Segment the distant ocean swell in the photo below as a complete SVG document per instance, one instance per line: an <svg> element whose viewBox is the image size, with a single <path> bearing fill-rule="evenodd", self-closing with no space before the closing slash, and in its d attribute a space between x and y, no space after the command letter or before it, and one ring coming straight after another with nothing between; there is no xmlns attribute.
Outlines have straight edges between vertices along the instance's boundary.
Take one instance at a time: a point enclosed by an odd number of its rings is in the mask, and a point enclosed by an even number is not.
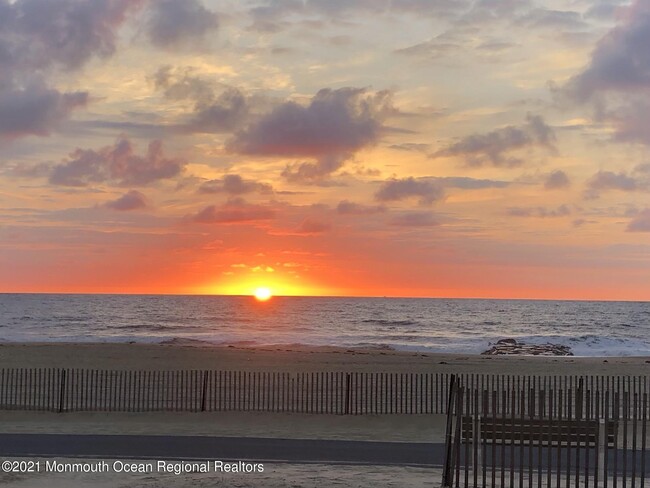
<svg viewBox="0 0 650 488"><path fill-rule="evenodd" d="M277 297L262 305L247 297L193 296L169 296L0 294L0 342L125 342L166 343L192 340L221 345L244 345L297 344L351 348L374 348L430 352L481 353L501 338L513 338L520 342L535 344L551 343L569 346L576 356L650 356L650 302L579 302L557 301L344 298Z"/></svg>

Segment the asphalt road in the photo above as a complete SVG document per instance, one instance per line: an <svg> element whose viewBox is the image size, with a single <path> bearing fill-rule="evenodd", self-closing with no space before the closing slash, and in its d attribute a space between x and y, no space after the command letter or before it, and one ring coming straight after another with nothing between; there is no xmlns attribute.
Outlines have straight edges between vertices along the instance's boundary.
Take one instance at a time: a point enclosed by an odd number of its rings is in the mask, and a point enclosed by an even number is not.
<svg viewBox="0 0 650 488"><path fill-rule="evenodd" d="M418 465L439 466L443 464L444 444L324 440L310 440L232 437L118 435L21 434L0 434L0 456L13 457L80 457L148 459L239 460L340 463L387 465Z"/></svg>
<svg viewBox="0 0 650 488"><path fill-rule="evenodd" d="M30 434L0 434L0 457L74 457L116 459L203 460L218 460L231 461L238 460L271 462L388 465L443 467L444 443L416 443L327 440L309 440L266 438L189 436ZM634 453L628 451L626 471L630 473L642 465L643 454L638 450ZM610 471L614 465L614 457L618 454L618 471L622 474L624 452L609 451ZM509 447L505 447L505 459L515 458L517 466L518 447L511 453ZM543 448L541 462L542 469L547 466L547 451ZM562 464L566 467L567 448L561 448ZM537 464L538 452L536 447L532 454L535 467ZM576 463L575 452L572 452L572 466ZM552 454L555 461L558 453L554 448ZM592 467L596 461L592 452ZM524 460L529 455L526 448Z"/></svg>

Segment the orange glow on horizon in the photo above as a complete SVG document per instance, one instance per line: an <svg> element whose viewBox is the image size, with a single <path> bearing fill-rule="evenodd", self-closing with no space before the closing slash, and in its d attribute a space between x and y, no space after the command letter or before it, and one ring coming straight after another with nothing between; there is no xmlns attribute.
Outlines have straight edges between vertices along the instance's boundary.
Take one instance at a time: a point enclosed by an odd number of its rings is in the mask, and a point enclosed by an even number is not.
<svg viewBox="0 0 650 488"><path fill-rule="evenodd" d="M248 296L257 296L257 291L267 290L274 296L310 296L333 295L332 290L324 287L313 284L309 280L290 275L275 273L265 273L264 276L256 276L257 272L238 276L224 276L217 282L207 283L193 291L204 294Z"/></svg>

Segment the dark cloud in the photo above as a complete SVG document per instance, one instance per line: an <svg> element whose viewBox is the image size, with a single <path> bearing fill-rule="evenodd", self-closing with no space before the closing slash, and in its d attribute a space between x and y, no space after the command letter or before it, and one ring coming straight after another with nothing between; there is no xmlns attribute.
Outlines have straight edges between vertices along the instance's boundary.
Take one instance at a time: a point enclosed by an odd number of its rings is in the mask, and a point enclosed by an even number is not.
<svg viewBox="0 0 650 488"><path fill-rule="evenodd" d="M564 217L571 215L572 211L568 205L564 204L554 209L548 209L544 207L512 207L507 210L508 215L516 217L532 217L543 218Z"/></svg>
<svg viewBox="0 0 650 488"><path fill-rule="evenodd" d="M639 181L635 178L624 173L615 173L611 171L599 171L587 181L587 197L596 198L601 192L610 190L631 191L637 191L640 187Z"/></svg>
<svg viewBox="0 0 650 488"><path fill-rule="evenodd" d="M611 123L615 129L615 133L614 140L621 142L627 142L640 143L646 145L650 145L650 98L643 95L628 97L628 101L617 107L605 110L597 114L597 118L602 121Z"/></svg>
<svg viewBox="0 0 650 488"><path fill-rule="evenodd" d="M288 180L312 183L329 175L340 168L345 160L357 151L378 141L382 131L382 123L393 110L390 91L371 93L362 88L342 88L337 90L327 89L320 90L306 106L290 101L281 104L239 133L226 145L230 151L251 155L314 158L316 162L307 162L287 167L284 174Z"/></svg>
<svg viewBox="0 0 650 488"><path fill-rule="evenodd" d="M486 164L491 164L497 167L501 166L512 167L522 165L524 160L511 154L512 151L536 147L541 147L551 151L557 151L554 145L555 137L553 129L545 123L542 117L528 114L525 126L509 126L484 134L475 134L468 136L453 144L433 154L432 157L463 157L469 166L480 166Z"/></svg>
<svg viewBox="0 0 650 488"><path fill-rule="evenodd" d="M389 222L391 225L405 227L431 227L440 225L440 224L432 213L426 212L412 212L399 215L393 218Z"/></svg>
<svg viewBox="0 0 650 488"><path fill-rule="evenodd" d="M0 0L0 51L4 69L23 70L43 70L57 64L66 68L73 69L79 68L94 56L107 57L115 53L117 30L125 20L129 11L139 8L143 4L143 0L94 0L90 1L78 0L21 0L10 3L6 0Z"/></svg>
<svg viewBox="0 0 650 488"><path fill-rule="evenodd" d="M375 194L375 198L379 201L398 201L418 196L420 205L429 205L444 198L444 191L443 186L425 179L416 179L412 177L401 179L395 179L385 182Z"/></svg>
<svg viewBox="0 0 650 488"><path fill-rule="evenodd" d="M248 101L242 92L238 88L229 87L222 92L213 102L206 104L197 104L195 116L187 123L187 129L193 132L213 133L224 132L229 132L235 129L241 125L247 116L249 109Z"/></svg>
<svg viewBox="0 0 650 488"><path fill-rule="evenodd" d="M635 218L630 221L627 227L627 232L650 232L650 207L639 212Z"/></svg>
<svg viewBox="0 0 650 488"><path fill-rule="evenodd" d="M317 158L332 155L348 154L376 142L379 137L383 119L392 108L390 91L383 91L371 94L365 89L357 88L342 88L337 90L327 89L320 90L306 106L290 101L280 105L245 130L237 134L229 145L234 151L247 154L278 156L312 157Z"/></svg>
<svg viewBox="0 0 650 488"><path fill-rule="evenodd" d="M598 43L587 66L562 86L554 89L559 100L563 98L578 104L593 102L595 109L595 119L600 122L611 124L615 130L614 140L622 142L632 142L650 145L650 56L650 52L647 47L650 43L650 4L645 0L636 0L629 6L621 6L618 15L620 23L608 32Z"/></svg>
<svg viewBox="0 0 650 488"><path fill-rule="evenodd" d="M71 153L68 159L53 168L50 178L52 184L68 186L86 186L93 183L115 182L120 185L145 185L158 180L171 178L179 174L187 162L180 159L165 157L163 150L162 143L159 139L150 143L146 154L142 156L135 154L135 150L130 140L121 136L114 145L95 150L91 149L78 149Z"/></svg>
<svg viewBox="0 0 650 488"><path fill-rule="evenodd" d="M194 113L178 127L182 131L209 133L230 132L242 125L249 112L249 101L242 91L236 88L213 83L194 75L191 68L174 68L170 66L162 66L151 78L156 88L162 91L166 98L177 100L188 99L194 102Z"/></svg>
<svg viewBox="0 0 650 488"><path fill-rule="evenodd" d="M88 94L80 93L63 94L59 91L46 88L43 84L22 88L0 83L0 139L10 139L30 135L48 135L59 122L65 119L74 108L85 105Z"/></svg>
<svg viewBox="0 0 650 488"><path fill-rule="evenodd" d="M598 92L615 91L647 91L650 84L650 52L647 48L650 43L650 4L645 0L637 0L627 11L621 24L616 27L600 40L592 55L590 62L586 69L570 80L568 84L564 87L564 91L577 101L583 102L588 100Z"/></svg>
<svg viewBox="0 0 650 488"><path fill-rule="evenodd" d="M34 83L21 88L11 88L3 90L0 86L0 138L10 139L28 135L47 136L58 127L61 122L68 118L71 112L80 107L84 107L88 100L88 93L82 92L62 93L56 90L50 89L39 83Z"/></svg>
<svg viewBox="0 0 650 488"><path fill-rule="evenodd" d="M445 188L453 188L465 190L477 190L491 188L503 188L508 186L509 182L485 179L477 179L466 177L427 177L417 178L410 177L401 179L394 179L384 182L380 188L374 195L377 200L386 202L391 201L397 201L419 196L419 201L420 205L429 205L441 200L445 197Z"/></svg>
<svg viewBox="0 0 650 488"><path fill-rule="evenodd" d="M251 180L244 179L239 175L232 174L224 176L222 179L216 179L207 181L202 184L198 190L202 193L212 194L219 193L226 193L232 195L241 195L254 192L265 193L272 193L273 189L271 185L265 183L261 183Z"/></svg>
<svg viewBox="0 0 650 488"><path fill-rule="evenodd" d="M12 2L0 0L0 138L15 138L30 135L47 136L71 115L72 110L85 106L89 95L85 92L64 93L48 86L44 79L52 68L71 70L79 68L94 57L105 58L115 53L117 31L130 11L142 5L142 0L98 0L94 1L72 0L23 0Z"/></svg>
<svg viewBox="0 0 650 488"><path fill-rule="evenodd" d="M477 190L491 188L504 188L510 185L510 183L506 181L483 179L478 179L467 177L438 177L434 178L431 178L432 181L437 182L447 188L456 188L466 190Z"/></svg>
<svg viewBox="0 0 650 488"><path fill-rule="evenodd" d="M375 206L370 206L364 205L347 200L341 200L337 206L337 212L342 215L368 215L382 213L386 212L388 210L383 205Z"/></svg>
<svg viewBox="0 0 650 488"><path fill-rule="evenodd" d="M106 203L105 206L111 209L121 211L128 211L140 209L147 207L148 205L146 196L142 193L136 190L131 190L117 199Z"/></svg>
<svg viewBox="0 0 650 488"><path fill-rule="evenodd" d="M269 220L275 217L275 211L270 207L248 203L240 198L235 198L220 206L211 205L206 207L194 215L190 216L189 220L193 222L211 224L223 224L251 222Z"/></svg>
<svg viewBox="0 0 650 488"><path fill-rule="evenodd" d="M560 170L556 170L551 173L547 175L544 182L544 186L547 190L551 190L568 188L571 184L570 180L568 176L564 171Z"/></svg>
<svg viewBox="0 0 650 488"><path fill-rule="evenodd" d="M153 45L165 49L170 49L191 45L199 44L205 40L206 35L216 30L219 25L218 17L216 13L209 10L198 0L152 0L150 10L150 15L147 25L147 34Z"/></svg>

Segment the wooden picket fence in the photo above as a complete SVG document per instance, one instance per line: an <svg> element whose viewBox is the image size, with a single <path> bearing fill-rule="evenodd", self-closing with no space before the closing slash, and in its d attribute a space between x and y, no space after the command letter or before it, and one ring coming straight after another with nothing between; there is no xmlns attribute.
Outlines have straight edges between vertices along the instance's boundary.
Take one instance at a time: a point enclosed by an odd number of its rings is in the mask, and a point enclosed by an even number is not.
<svg viewBox="0 0 650 488"><path fill-rule="evenodd" d="M110 411L133 412L160 411L253 411L334 414L428 414L445 413L449 374L361 373L329 372L297 373L194 370L176 371L119 371L72 369L0 369L0 409L53 411L58 412L83 411Z"/></svg>
<svg viewBox="0 0 650 488"><path fill-rule="evenodd" d="M255 411L336 414L446 414L448 408L450 373L399 373L311 372L297 373L201 370L166 371L93 370L83 369L0 369L0 409L58 411L115 411L130 412L163 411ZM570 409L570 402L604 406L606 399L611 410L617 397L623 409L621 392L642 395L649 392L647 377L609 376L537 376L533 377L465 374L457 377L466 386L471 398L467 405L472 411L476 395L486 390L496 392L499 408L520 413L520 403L511 401L522 391L539 390L557 392L562 395L558 407L565 417Z"/></svg>
<svg viewBox="0 0 650 488"><path fill-rule="evenodd" d="M470 376L451 379L447 424L443 487L573 487L644 487L648 476L648 394L646 377L580 377L561 385L551 377L521 377L501 388L504 383L472 381Z"/></svg>

